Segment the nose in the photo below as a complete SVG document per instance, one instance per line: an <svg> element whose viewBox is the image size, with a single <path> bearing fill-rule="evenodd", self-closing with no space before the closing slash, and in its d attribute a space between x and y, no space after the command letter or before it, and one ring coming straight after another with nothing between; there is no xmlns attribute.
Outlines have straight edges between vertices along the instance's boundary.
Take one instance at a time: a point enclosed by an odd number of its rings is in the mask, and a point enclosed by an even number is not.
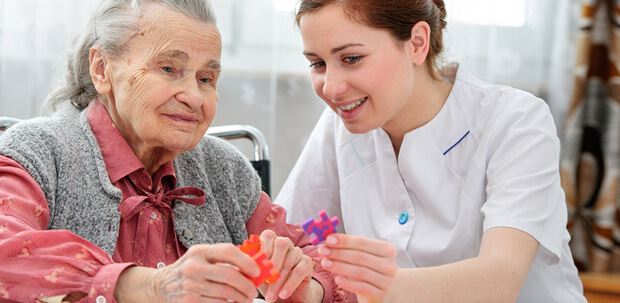
<svg viewBox="0 0 620 303"><path fill-rule="evenodd" d="M323 79L322 88L322 92L325 97L332 100L343 94L349 90L349 85L346 78L345 74L341 71L337 69L326 69Z"/></svg>
<svg viewBox="0 0 620 303"><path fill-rule="evenodd" d="M199 109L203 105L204 99L197 82L195 78L191 77L187 77L183 83L181 90L175 96L178 101L186 104L189 108L194 109Z"/></svg>

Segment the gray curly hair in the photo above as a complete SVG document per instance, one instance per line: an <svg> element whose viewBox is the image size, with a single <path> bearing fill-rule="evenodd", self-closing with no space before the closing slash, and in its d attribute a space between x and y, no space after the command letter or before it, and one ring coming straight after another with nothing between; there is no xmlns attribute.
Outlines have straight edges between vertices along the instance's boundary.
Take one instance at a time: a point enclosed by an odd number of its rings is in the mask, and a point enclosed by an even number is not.
<svg viewBox="0 0 620 303"><path fill-rule="evenodd" d="M150 3L160 4L179 12L187 16L206 23L215 24L215 17L212 9L209 0L103 0L92 14L84 31L75 37L71 47L66 56L65 77L62 84L48 95L43 106L44 111L54 112L61 103L68 102L79 109L83 109L98 95L90 76L89 52L91 48L96 45L100 46L108 55L118 58L123 55L124 47L132 35L139 31L139 20L142 15L145 4Z"/></svg>

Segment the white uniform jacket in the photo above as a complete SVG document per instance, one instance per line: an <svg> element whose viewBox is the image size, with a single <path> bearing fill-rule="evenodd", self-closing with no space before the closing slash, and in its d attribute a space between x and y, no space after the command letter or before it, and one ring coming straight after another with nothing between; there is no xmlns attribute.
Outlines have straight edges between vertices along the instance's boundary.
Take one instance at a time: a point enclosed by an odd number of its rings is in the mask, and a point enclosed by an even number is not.
<svg viewBox="0 0 620 303"><path fill-rule="evenodd" d="M559 166L560 145L548 106L541 100L528 93L513 88L483 83L455 64L451 67L454 86L442 109L429 123L406 134L397 160L388 134L381 128L362 134L352 134L347 130L339 117L329 108L322 114L299 159L275 201L286 208L290 223L300 223L311 217L317 218L319 210L325 209L329 217L338 216L342 223L339 231L389 241L398 249L397 266L402 267L429 267L477 257L483 232L493 227L504 226L521 230L533 236L540 244L534 263L519 294L518 302L586 302L568 244L570 237L566 229L567 215L564 193L560 185Z"/></svg>

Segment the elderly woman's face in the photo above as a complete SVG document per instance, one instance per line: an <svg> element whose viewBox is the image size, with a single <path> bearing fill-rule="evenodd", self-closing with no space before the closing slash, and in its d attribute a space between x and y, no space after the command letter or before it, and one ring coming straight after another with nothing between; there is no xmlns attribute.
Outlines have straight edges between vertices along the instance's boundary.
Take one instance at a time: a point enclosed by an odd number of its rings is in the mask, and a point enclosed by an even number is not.
<svg viewBox="0 0 620 303"><path fill-rule="evenodd" d="M160 5L149 5L140 23L139 32L131 38L124 55L109 62L111 91L104 102L116 126L136 154L172 154L177 155L192 148L199 142L211 123L216 111L218 99L216 84L220 72L221 38L215 25L202 23Z"/></svg>

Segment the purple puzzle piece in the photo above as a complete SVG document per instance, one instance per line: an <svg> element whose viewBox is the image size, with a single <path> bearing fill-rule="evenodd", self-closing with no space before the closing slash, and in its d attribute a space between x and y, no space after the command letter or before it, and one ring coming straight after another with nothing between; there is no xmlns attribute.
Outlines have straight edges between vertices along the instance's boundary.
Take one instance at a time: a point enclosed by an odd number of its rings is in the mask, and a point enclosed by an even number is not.
<svg viewBox="0 0 620 303"><path fill-rule="evenodd" d="M339 221L338 217L334 217L330 219L327 215L325 210L321 210L319 213L320 219L315 221L312 217L301 224L304 230L308 235L313 234L312 243L315 245L323 242L328 235L336 232L335 226L339 225Z"/></svg>

